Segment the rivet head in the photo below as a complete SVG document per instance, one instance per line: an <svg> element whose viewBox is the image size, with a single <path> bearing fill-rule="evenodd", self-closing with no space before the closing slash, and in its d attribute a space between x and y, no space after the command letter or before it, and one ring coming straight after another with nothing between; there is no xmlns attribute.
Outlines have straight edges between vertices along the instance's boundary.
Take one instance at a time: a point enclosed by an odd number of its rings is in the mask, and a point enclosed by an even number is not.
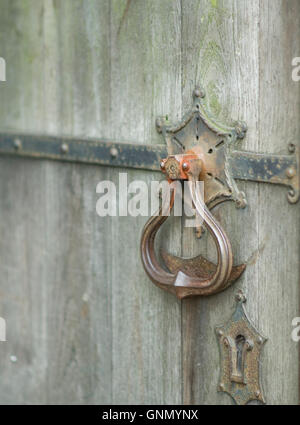
<svg viewBox="0 0 300 425"><path fill-rule="evenodd" d="M189 163L187 162L183 162L182 167L182 168L184 171L188 171L190 167Z"/></svg>
<svg viewBox="0 0 300 425"><path fill-rule="evenodd" d="M260 337L257 338L257 343L261 345L263 343L263 339Z"/></svg>
<svg viewBox="0 0 300 425"><path fill-rule="evenodd" d="M68 144L64 143L61 145L61 151L64 155L65 154L69 151L69 147Z"/></svg>
<svg viewBox="0 0 300 425"><path fill-rule="evenodd" d="M202 91L198 86L197 88L195 88L194 92L194 96L198 98L201 98L205 97L205 93L203 89Z"/></svg>
<svg viewBox="0 0 300 425"><path fill-rule="evenodd" d="M160 133L162 132L163 122L161 118L157 118L156 121L156 127L158 132Z"/></svg>
<svg viewBox="0 0 300 425"><path fill-rule="evenodd" d="M246 342L246 347L247 351L252 351L253 349L253 342L248 340Z"/></svg>
<svg viewBox="0 0 300 425"><path fill-rule="evenodd" d="M22 145L22 143L20 139L18 138L17 137L14 141L14 146L15 150L17 150L21 149Z"/></svg>
<svg viewBox="0 0 300 425"><path fill-rule="evenodd" d="M290 153L294 153L295 151L295 145L292 143L290 143L288 147L288 149Z"/></svg>
<svg viewBox="0 0 300 425"><path fill-rule="evenodd" d="M287 168L286 172L286 176L290 179L294 177L296 173L296 171L294 167L290 167L288 168Z"/></svg>
<svg viewBox="0 0 300 425"><path fill-rule="evenodd" d="M247 126L245 122L238 122L235 128L237 136L240 139L244 138L247 131Z"/></svg>
<svg viewBox="0 0 300 425"><path fill-rule="evenodd" d="M180 178L180 165L176 158L174 157L168 157L168 158L165 162L165 171L168 177L173 180Z"/></svg>
<svg viewBox="0 0 300 425"><path fill-rule="evenodd" d="M242 291L238 291L238 293L236 295L236 300L239 302L243 302L243 304L246 300L246 298Z"/></svg>
<svg viewBox="0 0 300 425"><path fill-rule="evenodd" d="M110 154L112 158L116 158L118 155L118 150L114 147L113 146L110 150Z"/></svg>

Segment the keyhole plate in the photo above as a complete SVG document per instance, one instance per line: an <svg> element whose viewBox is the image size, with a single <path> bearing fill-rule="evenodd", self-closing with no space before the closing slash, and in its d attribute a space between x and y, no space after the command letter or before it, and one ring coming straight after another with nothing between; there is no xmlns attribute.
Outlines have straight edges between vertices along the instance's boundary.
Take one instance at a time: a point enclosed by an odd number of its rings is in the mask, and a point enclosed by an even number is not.
<svg viewBox="0 0 300 425"><path fill-rule="evenodd" d="M243 293L239 291L236 297L237 304L236 309L230 320L226 324L215 327L219 345L221 361L221 370L218 390L228 393L234 400L237 404L241 405L245 404L251 400L258 400L265 404L265 400L260 382L260 356L262 348L267 339L262 335L258 331L250 321L246 313L244 306L246 299Z"/></svg>

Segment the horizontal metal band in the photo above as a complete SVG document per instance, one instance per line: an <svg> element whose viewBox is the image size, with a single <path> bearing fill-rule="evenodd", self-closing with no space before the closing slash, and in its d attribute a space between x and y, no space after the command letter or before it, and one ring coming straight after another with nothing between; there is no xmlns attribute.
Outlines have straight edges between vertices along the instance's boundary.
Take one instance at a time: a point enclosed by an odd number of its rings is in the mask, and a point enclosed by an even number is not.
<svg viewBox="0 0 300 425"><path fill-rule="evenodd" d="M292 144L290 143L291 155L286 155L263 154L241 151L237 151L231 152L230 160L230 168L232 175L235 179L246 180L268 183L279 184L289 187L289 190L287 196L289 202L294 203L298 202L300 196L299 183L299 168L298 149Z"/></svg>
<svg viewBox="0 0 300 425"><path fill-rule="evenodd" d="M160 171L160 160L168 156L166 145L147 145L120 143L104 140L82 139L37 135L6 133L0 133L0 154L12 154L17 156L75 162L149 170ZM231 173L233 178L243 180L248 180L286 185L291 187L295 186L295 176L298 172L296 155L270 155L239 151L233 151L229 159Z"/></svg>
<svg viewBox="0 0 300 425"><path fill-rule="evenodd" d="M160 170L160 159L167 157L167 150L165 145L144 145L124 143L116 143L112 141L103 140L81 139L23 134L0 133L0 154L12 154L18 156L35 158L40 159L49 159L102 165L151 170L155 171Z"/></svg>
<svg viewBox="0 0 300 425"><path fill-rule="evenodd" d="M290 185L291 183L291 175L289 175L289 171L293 170L297 171L297 163L295 155L272 155L255 153L243 151L232 151L230 158L230 169L234 178L242 180L249 180L261 182Z"/></svg>

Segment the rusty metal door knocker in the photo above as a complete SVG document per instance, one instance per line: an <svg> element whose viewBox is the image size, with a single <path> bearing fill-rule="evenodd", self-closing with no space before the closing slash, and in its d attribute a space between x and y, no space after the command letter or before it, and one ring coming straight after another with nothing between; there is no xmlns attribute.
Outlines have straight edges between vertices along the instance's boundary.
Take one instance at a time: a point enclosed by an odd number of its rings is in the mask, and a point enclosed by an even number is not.
<svg viewBox="0 0 300 425"><path fill-rule="evenodd" d="M237 141L245 136L247 129L245 123L238 123L233 127L224 126L216 121L209 112L205 104L205 93L201 88L195 88L193 98L193 107L178 125L167 125L166 120L159 118L156 123L157 129L164 137L167 144L168 157L162 160L160 166L169 182L178 180L191 182L188 186L194 207L214 239L217 250L218 259L217 266L201 256L191 259L184 259L165 253L161 254L169 271L165 270L160 264L155 254L154 243L157 232L169 215L161 213L173 208L175 194L173 189L168 205L162 205L158 215L150 217L143 230L141 240L141 256L144 269L151 280L159 287L174 294L180 299L195 295L211 295L222 291L238 279L246 268L245 264L233 266L233 255L230 241L223 228L210 211L217 205L228 200L233 200L238 208L244 208L246 204L245 194L239 191L236 185L234 177L234 167L237 162L244 175L244 179L248 174L250 180L271 182L289 186L288 199L292 204L299 200L298 160L294 149L289 149L291 154L284 156L266 155L234 150ZM197 188L196 181L204 181L204 198Z"/></svg>

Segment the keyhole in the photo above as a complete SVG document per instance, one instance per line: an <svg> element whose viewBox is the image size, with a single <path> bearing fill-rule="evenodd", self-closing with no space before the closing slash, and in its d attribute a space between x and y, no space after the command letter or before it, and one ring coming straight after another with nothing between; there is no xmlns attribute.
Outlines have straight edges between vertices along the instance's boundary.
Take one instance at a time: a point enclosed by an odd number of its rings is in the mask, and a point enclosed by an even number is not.
<svg viewBox="0 0 300 425"><path fill-rule="evenodd" d="M242 335L238 335L235 340L236 347L237 351L236 355L237 357L237 362L236 367L237 375L242 377L243 375L243 369L244 367L243 362L243 358L244 346L246 341L244 336Z"/></svg>

